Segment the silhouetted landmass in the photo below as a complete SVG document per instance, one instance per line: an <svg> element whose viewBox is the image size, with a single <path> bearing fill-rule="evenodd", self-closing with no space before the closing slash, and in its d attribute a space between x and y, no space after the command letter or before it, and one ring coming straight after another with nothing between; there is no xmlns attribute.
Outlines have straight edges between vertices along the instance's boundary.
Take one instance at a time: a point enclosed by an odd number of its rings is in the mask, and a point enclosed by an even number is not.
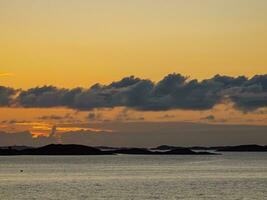
<svg viewBox="0 0 267 200"><path fill-rule="evenodd" d="M153 154L153 152L148 150L149 149L141 148L121 148L123 149L114 150L113 152L116 154L138 154L149 155Z"/></svg>
<svg viewBox="0 0 267 200"><path fill-rule="evenodd" d="M14 145L16 146L4 146L0 147L0 149L8 149L19 150L30 149L34 147L24 146L18 146Z"/></svg>
<svg viewBox="0 0 267 200"><path fill-rule="evenodd" d="M222 147L216 151L223 151L227 152L225 151L232 152L266 152L267 150L267 146L253 145L241 145L237 146L232 146L226 147Z"/></svg>
<svg viewBox="0 0 267 200"><path fill-rule="evenodd" d="M217 150L224 147L219 146L209 147L198 146L188 147L184 147L172 146L166 145L162 145L154 148L151 148L151 150L159 150L164 151L169 150L182 149L186 148L192 150L203 150L207 151L212 150Z"/></svg>
<svg viewBox="0 0 267 200"><path fill-rule="evenodd" d="M195 146L192 146L194 147L189 147L189 149L194 150L217 150L223 147L219 146L209 147Z"/></svg>
<svg viewBox="0 0 267 200"><path fill-rule="evenodd" d="M57 144L51 144L49 145L37 148L30 148L21 150L17 150L10 147L7 149L0 149L0 155L106 155L113 154L110 152L102 151L96 148L86 146L82 145L77 145L71 144L67 145Z"/></svg>
<svg viewBox="0 0 267 200"><path fill-rule="evenodd" d="M238 151L243 152L241 151L248 152L256 152L267 151L267 146L256 145L254 144L252 145L247 145L229 146L216 146L206 147L200 146L186 147L186 149L189 149L195 151ZM184 147L172 146L166 145L162 145L155 148L151 148L151 150L159 150L163 151L179 149L184 149Z"/></svg>
<svg viewBox="0 0 267 200"><path fill-rule="evenodd" d="M164 151L168 150L172 150L181 148L183 147L172 146L166 145L162 145L160 146L159 146L155 148L151 148L151 150L164 150Z"/></svg>
<svg viewBox="0 0 267 200"><path fill-rule="evenodd" d="M187 148L176 148L178 149L174 149L169 151L164 152L164 154L175 155L179 155L177 154L182 155L215 155L215 153L207 152L196 152L191 150Z"/></svg>
<svg viewBox="0 0 267 200"><path fill-rule="evenodd" d="M93 146L96 148L104 151L111 150L117 150L122 148L124 147L117 147L103 146Z"/></svg>
<svg viewBox="0 0 267 200"><path fill-rule="evenodd" d="M203 152L195 152L189 149L185 148L179 148L167 151L151 151L145 148L123 148L111 150L107 150L103 151L97 148L81 145L69 144L65 145L61 144L51 144L49 145L37 148L32 148L20 150L12 149L12 147L11 147L7 149L0 149L0 155L111 155L118 154L149 155L212 155L215 153Z"/></svg>
<svg viewBox="0 0 267 200"><path fill-rule="evenodd" d="M128 148L106 147L91 147L82 145L68 144L51 144L42 147L36 148L21 146L4 147L0 147L0 155L112 155L121 154L144 155L217 155L214 151L215 150L218 152L267 152L267 146L253 145L226 146L214 147L189 147L189 148L170 146L166 145L162 145L158 147L149 149L145 148ZM208 150L212 150L213 152L209 152ZM191 150L193 149L198 151Z"/></svg>
<svg viewBox="0 0 267 200"><path fill-rule="evenodd" d="M113 151L113 153L118 154L132 154L149 155L213 155L216 153L204 152L195 152L187 148L177 148L172 150L164 151L151 151L145 148L124 148L122 149L121 149Z"/></svg>
<svg viewBox="0 0 267 200"><path fill-rule="evenodd" d="M7 149L0 149L0 155L19 155L19 153L20 151L13 149L9 149L11 148Z"/></svg>
<svg viewBox="0 0 267 200"><path fill-rule="evenodd" d="M51 144L43 147L30 149L26 149L19 152L23 155L104 155L111 154L110 152L102 151L96 148L86 146L82 145L78 145L70 144L66 145L58 144Z"/></svg>

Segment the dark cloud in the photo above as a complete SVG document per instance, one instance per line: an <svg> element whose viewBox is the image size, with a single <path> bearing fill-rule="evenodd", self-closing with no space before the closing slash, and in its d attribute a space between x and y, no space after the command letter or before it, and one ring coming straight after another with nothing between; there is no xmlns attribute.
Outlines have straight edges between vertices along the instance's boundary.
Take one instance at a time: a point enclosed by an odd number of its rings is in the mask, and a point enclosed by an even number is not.
<svg viewBox="0 0 267 200"><path fill-rule="evenodd" d="M37 118L39 119L44 120L61 120L65 118L64 116L54 115L47 115L43 116Z"/></svg>
<svg viewBox="0 0 267 200"><path fill-rule="evenodd" d="M115 119L117 121L141 121L145 120L145 118L141 116L133 116L132 113L129 112L129 109L123 109L122 111L118 113Z"/></svg>
<svg viewBox="0 0 267 200"><path fill-rule="evenodd" d="M212 108L215 104L219 103L221 99L218 93L223 85L219 82L217 82L212 79L199 82L196 80L187 80L189 79L178 74L170 74L157 84L155 86L153 91L152 100L156 106L159 110L182 109L200 110L204 110Z"/></svg>
<svg viewBox="0 0 267 200"><path fill-rule="evenodd" d="M234 102L236 107L244 111L251 111L256 109L259 108L267 107L267 75L257 75L252 78L247 80L242 84L238 86L232 87L225 90L222 93L226 95Z"/></svg>
<svg viewBox="0 0 267 200"><path fill-rule="evenodd" d="M99 121L103 121L104 120L102 114L98 113L97 113L92 112L88 114L87 118L90 122L94 121L92 122Z"/></svg>
<svg viewBox="0 0 267 200"><path fill-rule="evenodd" d="M221 103L227 99L233 102L235 107L240 110L247 111L251 111L260 108L267 107L267 75L257 75L249 79L243 76L237 77L223 76L217 75L211 78L200 81L193 79L174 73L168 75L157 83L144 79L136 78L132 76L124 78L122 80L106 85L96 84L87 89L82 88L66 89L62 89L51 86L46 86L33 88L24 91L20 91L15 101L17 106L28 107L57 107L61 106L79 110L92 110L96 108L112 108L122 106L132 109L138 110L161 111L175 109L200 110L207 110L212 108L217 104ZM15 89L0 87L0 106L11 106L11 96L15 94Z"/></svg>
<svg viewBox="0 0 267 200"><path fill-rule="evenodd" d="M214 121L216 119L214 115L208 115L208 116L201 118L201 119L209 121Z"/></svg>
<svg viewBox="0 0 267 200"><path fill-rule="evenodd" d="M12 98L16 93L17 91L14 89L8 87L0 86L0 106L10 106L12 103Z"/></svg>
<svg viewBox="0 0 267 200"><path fill-rule="evenodd" d="M55 87L51 86L42 86L44 87L39 87L28 89L30 90L22 91L17 98L17 100L18 104L24 107L50 107L63 106L64 100L64 94L65 96L68 92L72 92L65 89L59 89Z"/></svg>
<svg viewBox="0 0 267 200"><path fill-rule="evenodd" d="M4 124L15 125L19 123L29 123L32 121L24 120L10 119L12 120L4 120L0 122Z"/></svg>
<svg viewBox="0 0 267 200"><path fill-rule="evenodd" d="M64 115L54 115L56 114L49 115L45 115L38 117L38 119L43 120L49 120L47 121L51 120L53 121L54 120L65 120L63 121L68 120L74 120L74 116L73 118L72 114L68 113Z"/></svg>
<svg viewBox="0 0 267 200"><path fill-rule="evenodd" d="M218 118L213 115L208 115L199 119L205 122L209 122L220 123L221 124L227 122L227 119L225 118Z"/></svg>

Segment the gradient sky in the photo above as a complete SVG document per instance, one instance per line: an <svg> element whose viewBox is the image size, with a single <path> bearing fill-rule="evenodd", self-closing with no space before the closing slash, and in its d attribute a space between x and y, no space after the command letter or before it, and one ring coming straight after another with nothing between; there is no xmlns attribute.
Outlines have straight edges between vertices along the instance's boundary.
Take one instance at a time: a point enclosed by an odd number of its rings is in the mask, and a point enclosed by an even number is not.
<svg viewBox="0 0 267 200"><path fill-rule="evenodd" d="M267 0L261 0L133 0L4 0L0 0L0 85L25 89L45 85L52 85L65 88L88 87L96 83L107 84L130 75L152 80L158 81L168 74L175 72L201 80L212 77L217 74L235 76L243 75L251 77L257 74L267 74ZM267 124L266 109L247 113L233 109L231 104L226 105L217 105L213 109L202 111L175 110L158 112L146 112L130 110L125 108L103 109L86 112L78 112L74 110L63 108L26 109L22 108L0 108L0 126L4 131L13 132L30 130L33 135L49 135L53 126L59 126L58 131L115 131L119 124L106 128L101 128L100 122L105 123L113 121L122 123L128 121L142 122L145 129L145 122L168 122L235 125L259 126L260 130ZM99 125L92 130L88 124L88 117ZM259 136L254 142L267 141L267 135L262 141ZM181 142L181 144L196 144L193 142ZM78 121L73 123L73 117ZM230 142L231 138L224 143Z"/></svg>
<svg viewBox="0 0 267 200"><path fill-rule="evenodd" d="M183 0L111 0L44 0L0 0L0 67L1 73L9 73L13 76L1 79L1 84L26 88L38 85L49 84L66 87L87 86L96 82L107 83L131 75L158 80L167 74L173 72L178 72L196 78L206 78L218 73L226 75L245 75L249 76L266 73L267 31L267 2L263 0L235 0L231 1L207 0L202 1L196 0L189 1Z"/></svg>

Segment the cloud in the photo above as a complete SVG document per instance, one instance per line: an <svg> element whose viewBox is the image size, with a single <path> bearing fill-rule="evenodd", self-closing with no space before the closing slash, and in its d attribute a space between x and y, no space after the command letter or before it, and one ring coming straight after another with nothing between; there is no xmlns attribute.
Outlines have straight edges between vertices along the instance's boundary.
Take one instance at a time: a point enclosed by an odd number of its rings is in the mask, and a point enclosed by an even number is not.
<svg viewBox="0 0 267 200"><path fill-rule="evenodd" d="M264 115L267 114L267 108L263 109L260 109L254 112L256 114Z"/></svg>
<svg viewBox="0 0 267 200"><path fill-rule="evenodd" d="M71 122L76 121L77 123L78 119L73 117L71 113L68 113L64 115L58 115L54 114L48 115L44 115L37 118L38 119L48 121L71 121L73 121Z"/></svg>
<svg viewBox="0 0 267 200"><path fill-rule="evenodd" d="M258 108L262 108L267 107L267 75L257 75L252 78L247 80L242 84L238 86L231 87L222 91L223 94L229 97L229 99L235 103L236 108L245 111L250 111L254 110Z"/></svg>
<svg viewBox="0 0 267 200"><path fill-rule="evenodd" d="M51 131L49 137L54 137L55 136L57 131L57 127L54 125L51 129Z"/></svg>
<svg viewBox="0 0 267 200"><path fill-rule="evenodd" d="M22 91L17 98L17 101L20 106L25 107L51 107L64 106L64 95L71 91L69 91L66 89L59 89L53 86L42 86L44 87L39 87L28 89L30 90Z"/></svg>
<svg viewBox="0 0 267 200"><path fill-rule="evenodd" d="M160 115L159 119L169 119L177 117L175 116L177 115L169 114L165 114L161 116Z"/></svg>
<svg viewBox="0 0 267 200"><path fill-rule="evenodd" d="M216 119L214 115L209 115L200 119L203 119L201 120L214 121Z"/></svg>
<svg viewBox="0 0 267 200"><path fill-rule="evenodd" d="M99 121L103 121L104 120L102 115L103 114L99 113L90 112L87 117L87 119L91 122Z"/></svg>
<svg viewBox="0 0 267 200"><path fill-rule="evenodd" d="M0 73L0 77L9 77L14 75L11 73Z"/></svg>
<svg viewBox="0 0 267 200"><path fill-rule="evenodd" d="M134 116L133 113L130 113L129 109L123 109L122 111L118 113L115 119L117 121L141 121L145 120L145 118L141 116Z"/></svg>
<svg viewBox="0 0 267 200"><path fill-rule="evenodd" d="M257 75L249 79L243 76L237 77L223 76L217 75L211 78L200 81L177 74L173 73L168 75L158 82L154 84L151 80L136 78L132 76L124 78L122 80L106 85L96 84L89 88L79 88L69 89L59 88L52 86L47 86L32 88L27 90L19 91L15 103L16 106L27 107L65 107L80 110L92 110L96 108L112 108L121 106L130 109L149 111L162 111L175 109L194 110L207 110L212 108L216 105L222 103L226 100L233 102L235 108L246 112L255 110L261 108L267 107L267 75ZM11 97L16 90L8 88L0 87L0 106L11 106Z"/></svg>
<svg viewBox="0 0 267 200"><path fill-rule="evenodd" d="M26 131L24 132L18 132L12 133L4 132L0 132L0 146L10 146L17 145L36 146L41 146L46 145L52 143L56 143L56 139L52 137L45 137L41 136L39 137L33 138L31 132Z"/></svg>
<svg viewBox="0 0 267 200"><path fill-rule="evenodd" d="M66 118L64 116L56 115L43 115L45 116L38 117L38 119L45 120L61 120Z"/></svg>
<svg viewBox="0 0 267 200"><path fill-rule="evenodd" d="M197 123L173 122L116 122L100 123L90 124L95 129L75 129L71 130L67 129L61 129L58 126L56 136L60 130L60 142L67 144L68 143L82 144L96 146L100 145L113 146L127 146L131 147L135 146L144 147L151 147L164 144L182 146L196 146L201 145L205 146L218 145L232 145L253 143L265 145L267 141L267 126L235 125L225 125ZM14 133L0 132L0 146L17 145L39 146L51 143L57 143L59 138L46 136L48 137L41 136L33 138L30 132L22 132ZM114 130L113 132L105 131L110 129ZM97 131L99 128L104 130Z"/></svg>
<svg viewBox="0 0 267 200"><path fill-rule="evenodd" d="M0 106L10 106L12 105L12 101L13 97L17 92L15 89L7 87L1 86L0 87Z"/></svg>

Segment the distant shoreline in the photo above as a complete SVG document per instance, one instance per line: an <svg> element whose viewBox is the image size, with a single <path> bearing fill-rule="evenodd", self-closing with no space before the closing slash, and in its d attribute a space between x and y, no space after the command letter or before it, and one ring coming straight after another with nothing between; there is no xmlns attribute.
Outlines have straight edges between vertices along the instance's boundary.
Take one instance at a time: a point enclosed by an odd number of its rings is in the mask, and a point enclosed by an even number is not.
<svg viewBox="0 0 267 200"><path fill-rule="evenodd" d="M210 147L199 147L201 146L193 147L179 147L173 146L163 145L153 148L137 148L115 147L104 147L106 146L92 147L83 145L71 144L51 144L45 146L36 148L24 146L18 146L0 147L0 156L25 155L116 155L120 154L139 155L218 155L222 152L267 152L267 146L253 145L224 146Z"/></svg>

